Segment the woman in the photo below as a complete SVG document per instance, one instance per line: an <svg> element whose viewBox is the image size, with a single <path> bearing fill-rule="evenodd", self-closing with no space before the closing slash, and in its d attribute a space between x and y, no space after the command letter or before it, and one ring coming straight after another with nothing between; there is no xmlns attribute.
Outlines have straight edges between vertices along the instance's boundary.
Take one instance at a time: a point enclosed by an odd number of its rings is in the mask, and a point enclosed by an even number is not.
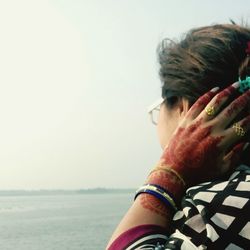
<svg viewBox="0 0 250 250"><path fill-rule="evenodd" d="M233 24L227 25L215 25L191 30L184 39L177 43L164 40L158 49L160 68L160 76L163 83L162 90L162 100L157 128L163 153L158 163L150 173L143 186L137 190L134 202L114 232L107 247L108 250L132 249L250 249L250 169L247 165L249 161L246 149L248 145L250 121L249 109L250 97L250 90L247 90L250 85L250 43L250 29Z"/></svg>

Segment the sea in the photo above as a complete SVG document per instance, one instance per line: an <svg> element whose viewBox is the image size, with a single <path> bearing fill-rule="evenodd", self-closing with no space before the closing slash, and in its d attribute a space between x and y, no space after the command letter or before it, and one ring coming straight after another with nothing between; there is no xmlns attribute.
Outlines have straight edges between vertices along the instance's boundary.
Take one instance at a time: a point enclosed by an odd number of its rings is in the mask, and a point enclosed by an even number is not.
<svg viewBox="0 0 250 250"><path fill-rule="evenodd" d="M95 250L104 250L115 228L133 202L133 193L112 194L82 194L36 195L0 196L0 250Z"/></svg>

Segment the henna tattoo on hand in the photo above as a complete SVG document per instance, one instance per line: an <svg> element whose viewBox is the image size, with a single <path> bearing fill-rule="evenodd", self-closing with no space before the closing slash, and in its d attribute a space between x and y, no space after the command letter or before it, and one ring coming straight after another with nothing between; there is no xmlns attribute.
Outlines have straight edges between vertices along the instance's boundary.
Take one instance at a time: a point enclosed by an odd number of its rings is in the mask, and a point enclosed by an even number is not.
<svg viewBox="0 0 250 250"><path fill-rule="evenodd" d="M249 128L250 126L250 116L247 116L242 122L242 127L247 128Z"/></svg>
<svg viewBox="0 0 250 250"><path fill-rule="evenodd" d="M204 127L201 126L202 120L202 119L193 124L187 128L179 128L177 132L164 152L161 158L166 165L171 167L183 176L186 181L193 184L210 176L213 171L212 167L218 164L214 164L218 160L221 153L218 147L219 144L224 137L225 136L211 136L212 126Z"/></svg>
<svg viewBox="0 0 250 250"><path fill-rule="evenodd" d="M169 214L170 216L171 212L170 209L160 200L152 195L148 194L140 194L138 198L139 198L140 203L142 207L146 209L151 211L151 212L155 213L164 217Z"/></svg>
<svg viewBox="0 0 250 250"><path fill-rule="evenodd" d="M250 97L250 91L247 91L244 95L240 96L237 100L232 103L231 107L227 110L226 115L229 117L239 110L242 110L246 105L249 101Z"/></svg>
<svg viewBox="0 0 250 250"><path fill-rule="evenodd" d="M172 194L175 200L175 202L179 203L183 194L184 190L183 184L174 174L170 172L166 172L163 170L158 170L156 171L151 173L148 177L145 184L155 184L160 186L165 189ZM166 215L172 215L172 208L168 207L160 200L152 195L148 194L140 194L138 198L142 207L164 217L166 217ZM163 167L165 166L160 165Z"/></svg>
<svg viewBox="0 0 250 250"><path fill-rule="evenodd" d="M204 108L211 100L216 93L217 92L210 92L212 91L208 92L202 96L194 103L190 109L191 113L190 111L188 115L186 116L190 118L193 116L193 112L202 109L200 108Z"/></svg>
<svg viewBox="0 0 250 250"><path fill-rule="evenodd" d="M181 198L182 195L184 191L184 187L183 184L177 176L170 172L166 172L163 170L159 170L155 172L154 172L149 175L147 179L146 184L155 184L160 186L165 189L169 192L174 196L176 202L178 202ZM164 167L165 166L161 164L161 160L159 164L163 169Z"/></svg>
<svg viewBox="0 0 250 250"><path fill-rule="evenodd" d="M216 98L215 105L217 104L217 105L221 104L222 101L223 103L223 99L227 98L232 95L232 94L237 93L237 89L231 85L225 89L221 92L220 92Z"/></svg>

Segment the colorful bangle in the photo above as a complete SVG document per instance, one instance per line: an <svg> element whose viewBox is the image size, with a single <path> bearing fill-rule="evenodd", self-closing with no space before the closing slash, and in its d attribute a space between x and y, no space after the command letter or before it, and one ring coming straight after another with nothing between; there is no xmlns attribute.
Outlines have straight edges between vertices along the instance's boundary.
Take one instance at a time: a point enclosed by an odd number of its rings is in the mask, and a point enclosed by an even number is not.
<svg viewBox="0 0 250 250"><path fill-rule="evenodd" d="M183 186L186 186L186 184L184 180L179 173L175 170L169 167L165 166L164 167L162 166L163 167L157 166L159 167L154 168L150 173L149 175L154 172L160 170L167 172L173 173L178 179L182 182Z"/></svg>
<svg viewBox="0 0 250 250"><path fill-rule="evenodd" d="M168 206L169 206L176 211L177 211L177 207L175 202L174 200L168 192L163 188L157 185L153 184L146 184L141 187L136 191L134 199L135 200L139 194L143 193L147 193L152 195L161 200Z"/></svg>

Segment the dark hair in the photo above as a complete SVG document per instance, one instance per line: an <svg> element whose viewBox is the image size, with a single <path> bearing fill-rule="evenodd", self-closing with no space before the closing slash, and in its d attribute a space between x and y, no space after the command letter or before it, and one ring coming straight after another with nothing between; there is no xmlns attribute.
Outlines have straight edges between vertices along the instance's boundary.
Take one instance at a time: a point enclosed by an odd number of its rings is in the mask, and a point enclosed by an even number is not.
<svg viewBox="0 0 250 250"><path fill-rule="evenodd" d="M243 80L250 75L250 55L247 55L246 50L248 42L250 42L250 30L246 25L242 26L234 24L215 25L197 28L191 30L185 35L183 39L178 42L168 39L164 39L159 45L157 50L160 67L159 73L162 84L162 97L166 99L165 104L170 107L174 106L179 96L184 97L189 101L191 105L203 94L213 87L218 86L222 89L238 80L239 76ZM249 154L245 153L242 162L250 164L250 159ZM246 139L250 139L249 131Z"/></svg>
<svg viewBox="0 0 250 250"><path fill-rule="evenodd" d="M191 30L185 35L183 39L178 42L168 39L164 39L159 45L157 50L160 67L159 73L162 84L162 97L165 98L168 96L181 96L187 98L192 105L203 93L218 85L221 89L238 80L239 76L243 79L250 73L250 57L246 53L247 42L250 42L250 28L232 24L226 24L224 25L215 25L197 28ZM175 99L167 98L169 104L173 105Z"/></svg>

